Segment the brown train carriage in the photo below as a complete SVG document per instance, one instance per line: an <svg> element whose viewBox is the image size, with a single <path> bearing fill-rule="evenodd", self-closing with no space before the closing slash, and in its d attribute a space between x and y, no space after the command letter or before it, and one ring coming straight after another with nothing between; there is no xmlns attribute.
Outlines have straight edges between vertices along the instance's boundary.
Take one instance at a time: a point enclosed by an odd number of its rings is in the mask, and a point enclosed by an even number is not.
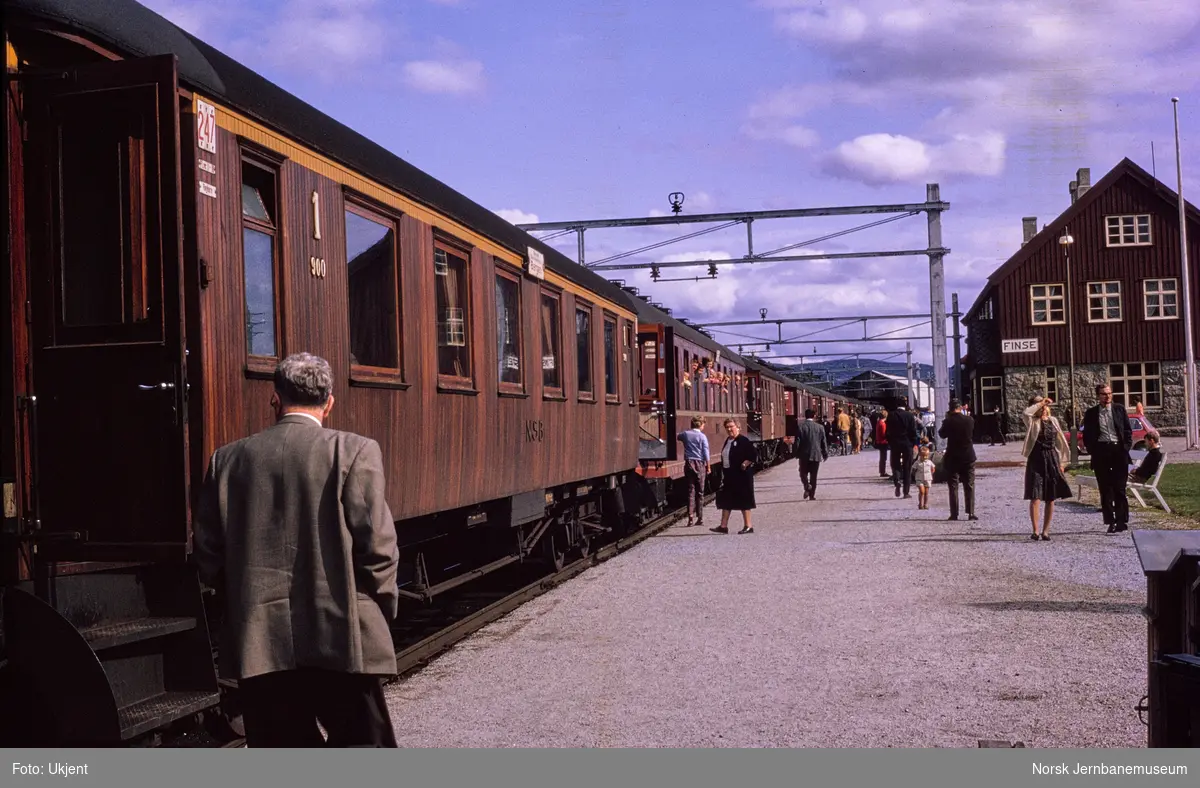
<svg viewBox="0 0 1200 788"><path fill-rule="evenodd" d="M777 458L787 456L791 443L789 428L789 415L794 419L795 392L796 384L773 369L752 357L745 357L747 384L746 390L748 433L758 445L760 463L770 464Z"/></svg>
<svg viewBox="0 0 1200 788"><path fill-rule="evenodd" d="M673 482L684 478L683 445L676 440L680 432L690 429L693 416L705 418L704 430L709 442L713 474L720 475L720 451L727 436L723 424L726 419L733 418L744 433L747 429L744 396L745 369L740 357L684 321L673 317L667 309L653 304L634 288L626 288L634 297L633 301L638 313L640 374L639 407L640 430L639 471L653 486L659 501L664 502L676 494Z"/></svg>
<svg viewBox="0 0 1200 788"><path fill-rule="evenodd" d="M627 527L644 483L637 475L636 313L626 293L130 0L81 5L63 0L11 0L6 7L5 188L10 253L4 259L6 298L2 467L8 511L0 554L4 593L0 690L37 692L40 717L22 717L21 726L64 742L127 742L219 701L201 589L185 563L190 550L190 501L214 449L270 425L271 372L278 359L303 349L334 365L336 403L327 426L366 434L380 443L386 462L387 499L400 533L403 594L420 601L538 551L557 563L568 548L587 550L590 536Z"/></svg>

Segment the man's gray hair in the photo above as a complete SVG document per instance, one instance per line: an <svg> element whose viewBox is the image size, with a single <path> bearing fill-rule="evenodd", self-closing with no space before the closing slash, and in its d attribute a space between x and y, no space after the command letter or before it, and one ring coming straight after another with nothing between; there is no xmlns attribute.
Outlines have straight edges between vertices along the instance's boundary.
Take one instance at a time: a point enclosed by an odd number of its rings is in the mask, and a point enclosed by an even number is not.
<svg viewBox="0 0 1200 788"><path fill-rule="evenodd" d="M318 407L326 404L332 392L333 384L333 375L331 367L326 360L306 352L291 355L284 359L277 365L274 375L274 387L281 401L286 405L309 407Z"/></svg>

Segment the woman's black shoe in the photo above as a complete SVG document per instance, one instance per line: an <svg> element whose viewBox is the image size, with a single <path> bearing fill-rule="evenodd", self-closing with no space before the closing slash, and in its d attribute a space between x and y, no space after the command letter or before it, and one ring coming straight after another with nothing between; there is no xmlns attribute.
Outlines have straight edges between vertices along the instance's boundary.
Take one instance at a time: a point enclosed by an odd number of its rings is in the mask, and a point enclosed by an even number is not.
<svg viewBox="0 0 1200 788"><path fill-rule="evenodd" d="M1037 541L1039 540L1039 536L1037 533L1033 533L1030 537L1032 540Z"/></svg>
<svg viewBox="0 0 1200 788"><path fill-rule="evenodd" d="M719 526L708 529L712 532L724 534L728 534L728 530L726 527Z"/></svg>
<svg viewBox="0 0 1200 788"><path fill-rule="evenodd" d="M742 534L754 533L753 528L751 527L745 527L737 533Z"/></svg>
<svg viewBox="0 0 1200 788"><path fill-rule="evenodd" d="M1043 541L1050 541L1050 537L1044 533L1043 533L1040 538Z"/></svg>

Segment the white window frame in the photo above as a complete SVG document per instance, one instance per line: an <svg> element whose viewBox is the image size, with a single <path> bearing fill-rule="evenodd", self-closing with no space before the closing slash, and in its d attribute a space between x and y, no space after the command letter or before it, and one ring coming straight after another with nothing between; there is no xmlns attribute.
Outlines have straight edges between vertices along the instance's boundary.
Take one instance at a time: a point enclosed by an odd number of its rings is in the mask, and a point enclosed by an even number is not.
<svg viewBox="0 0 1200 788"><path fill-rule="evenodd" d="M1088 304L1088 323L1111 323L1123 321L1122 289L1120 280L1106 280L1104 281L1090 281L1086 283ZM1113 304L1115 298L1116 317L1109 316L1109 311ZM1093 287L1100 286L1101 293L1093 293ZM1095 309L1100 309L1101 317L1094 317Z"/></svg>
<svg viewBox="0 0 1200 788"><path fill-rule="evenodd" d="M1143 309L1144 319L1148 321L1179 320L1179 296L1178 287L1179 283L1177 278L1165 278L1163 279L1149 279L1143 280ZM1175 314L1171 315L1162 314L1165 310L1165 306L1162 302L1162 298L1168 295L1172 296L1174 301L1173 306ZM1149 300L1153 297L1159 299L1158 308L1160 312L1159 316L1150 315L1151 305ZM1149 283L1157 283L1158 290L1153 292L1148 289ZM1164 289L1164 283L1171 283L1171 290Z"/></svg>
<svg viewBox="0 0 1200 788"><path fill-rule="evenodd" d="M1129 215L1114 215L1105 217L1106 231L1106 246L1111 247L1140 246L1147 246L1152 245L1152 223L1150 214L1131 214Z"/></svg>
<svg viewBox="0 0 1200 788"><path fill-rule="evenodd" d="M1157 361L1146 362L1109 363L1109 384L1113 391L1113 401L1124 405L1128 412L1135 407L1131 395L1141 395L1143 405L1146 410L1161 410L1163 397L1161 378L1161 364ZM1157 404L1151 404L1148 381L1155 381ZM1128 370L1132 366L1138 367L1138 374L1130 375ZM1131 391L1130 382L1138 382L1137 391ZM1148 374L1147 367L1153 367L1155 374ZM1121 372L1118 376L1112 373L1117 369Z"/></svg>
<svg viewBox="0 0 1200 788"><path fill-rule="evenodd" d="M1030 313L1032 325L1064 325L1066 321L1066 310L1065 287L1062 283L1042 283L1029 285ZM1040 301L1045 301L1046 305L1044 309L1047 319L1043 321L1037 321L1036 316L1037 309L1036 304ZM1059 320L1050 319L1052 314L1055 310L1051 305L1056 299L1059 303L1058 311L1062 312L1063 318ZM1059 295L1050 294L1051 288L1059 288ZM1037 295L1035 291L1040 288L1044 290L1042 295Z"/></svg>
<svg viewBox="0 0 1200 788"><path fill-rule="evenodd" d="M1057 367L1046 367L1045 372L1046 382L1045 395L1056 402L1059 401L1057 385Z"/></svg>

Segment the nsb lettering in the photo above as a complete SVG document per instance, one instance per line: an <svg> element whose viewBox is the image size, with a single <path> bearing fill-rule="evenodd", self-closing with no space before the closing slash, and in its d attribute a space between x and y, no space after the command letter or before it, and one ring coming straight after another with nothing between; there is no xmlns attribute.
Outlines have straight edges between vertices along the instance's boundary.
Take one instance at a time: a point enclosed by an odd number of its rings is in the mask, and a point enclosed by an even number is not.
<svg viewBox="0 0 1200 788"><path fill-rule="evenodd" d="M525 423L525 434L527 442L544 442L544 426L542 421L538 420L527 420Z"/></svg>

